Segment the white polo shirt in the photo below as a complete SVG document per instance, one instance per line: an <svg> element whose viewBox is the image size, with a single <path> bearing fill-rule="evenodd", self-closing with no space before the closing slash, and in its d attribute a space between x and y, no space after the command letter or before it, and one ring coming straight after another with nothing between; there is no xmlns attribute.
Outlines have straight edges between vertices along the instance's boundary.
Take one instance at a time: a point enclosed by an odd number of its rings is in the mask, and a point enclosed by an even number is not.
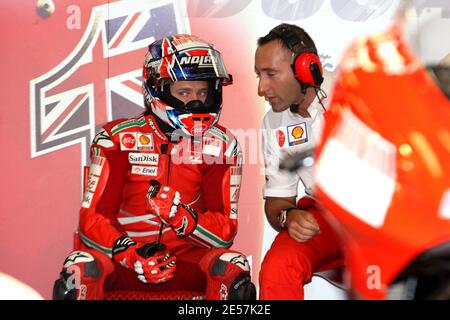
<svg viewBox="0 0 450 320"><path fill-rule="evenodd" d="M303 183L306 193L311 195L313 190L313 167L306 167L293 172L284 171L279 169L280 160L284 158L286 154L291 155L314 147L320 138L323 125L323 110L319 103L315 100L308 109L311 118L304 118L298 114L293 113L288 109L282 112L277 113L270 109L264 117L262 138L266 180L263 190L263 197L291 197L296 196L300 180Z"/></svg>

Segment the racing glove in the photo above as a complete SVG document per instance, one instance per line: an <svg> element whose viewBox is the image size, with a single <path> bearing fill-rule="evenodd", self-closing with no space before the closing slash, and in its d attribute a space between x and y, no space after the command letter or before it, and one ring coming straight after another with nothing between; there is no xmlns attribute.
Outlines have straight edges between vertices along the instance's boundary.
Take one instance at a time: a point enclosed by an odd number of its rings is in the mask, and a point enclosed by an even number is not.
<svg viewBox="0 0 450 320"><path fill-rule="evenodd" d="M154 197L155 190L153 186L151 186L148 193L147 197L146 210L155 214L160 218L163 223L169 225L174 231L177 236L181 238L188 236L195 230L197 223L197 214L193 209L181 202L181 196L179 192L168 186L161 186Z"/></svg>
<svg viewBox="0 0 450 320"><path fill-rule="evenodd" d="M127 268L134 269L139 280L144 283L150 283L154 284L166 282L174 277L176 268L176 258L169 255L164 244L157 242L150 243L140 246L132 239L124 236L122 236L114 244L112 252L113 260L118 263Z"/></svg>

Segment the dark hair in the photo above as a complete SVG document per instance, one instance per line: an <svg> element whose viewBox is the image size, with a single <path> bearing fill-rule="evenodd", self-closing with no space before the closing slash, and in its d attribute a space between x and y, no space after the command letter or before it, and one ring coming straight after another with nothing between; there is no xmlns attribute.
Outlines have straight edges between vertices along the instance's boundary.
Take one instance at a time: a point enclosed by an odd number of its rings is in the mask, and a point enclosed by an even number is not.
<svg viewBox="0 0 450 320"><path fill-rule="evenodd" d="M317 52L317 50L314 42L307 32L302 28L295 25L291 24L282 23L276 27L271 30L268 34L258 39L257 42L258 47L266 44L272 41L277 40L281 42L283 47L289 50L290 49L281 37L277 33L273 32L273 29L283 27L293 32L298 38L298 40L301 40L305 47L312 48Z"/></svg>

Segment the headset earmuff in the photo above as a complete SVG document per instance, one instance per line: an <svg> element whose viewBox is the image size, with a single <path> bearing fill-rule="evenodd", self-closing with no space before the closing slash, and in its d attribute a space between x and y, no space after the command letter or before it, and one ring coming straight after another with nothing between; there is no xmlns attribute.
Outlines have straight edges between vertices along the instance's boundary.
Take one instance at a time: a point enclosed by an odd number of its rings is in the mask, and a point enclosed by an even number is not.
<svg viewBox="0 0 450 320"><path fill-rule="evenodd" d="M306 46L304 40L298 38L300 37L286 26L280 25L272 30L271 32L278 36L287 46L293 53L293 57L291 62L291 66L295 76L301 87L302 93L305 94L308 87L319 87L323 81L322 70L322 65L315 49L311 47Z"/></svg>

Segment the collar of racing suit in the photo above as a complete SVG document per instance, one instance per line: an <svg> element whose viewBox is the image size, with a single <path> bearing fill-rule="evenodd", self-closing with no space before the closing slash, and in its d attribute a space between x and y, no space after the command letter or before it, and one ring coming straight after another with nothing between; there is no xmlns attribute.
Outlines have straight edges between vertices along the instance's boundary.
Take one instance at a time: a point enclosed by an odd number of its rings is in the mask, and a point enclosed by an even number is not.
<svg viewBox="0 0 450 320"><path fill-rule="evenodd" d="M178 142L182 136L176 132L175 129L163 121L152 112L148 110L144 113L144 117L145 116L151 115L153 120L155 121L156 125L161 132L168 137L169 141L174 142Z"/></svg>

